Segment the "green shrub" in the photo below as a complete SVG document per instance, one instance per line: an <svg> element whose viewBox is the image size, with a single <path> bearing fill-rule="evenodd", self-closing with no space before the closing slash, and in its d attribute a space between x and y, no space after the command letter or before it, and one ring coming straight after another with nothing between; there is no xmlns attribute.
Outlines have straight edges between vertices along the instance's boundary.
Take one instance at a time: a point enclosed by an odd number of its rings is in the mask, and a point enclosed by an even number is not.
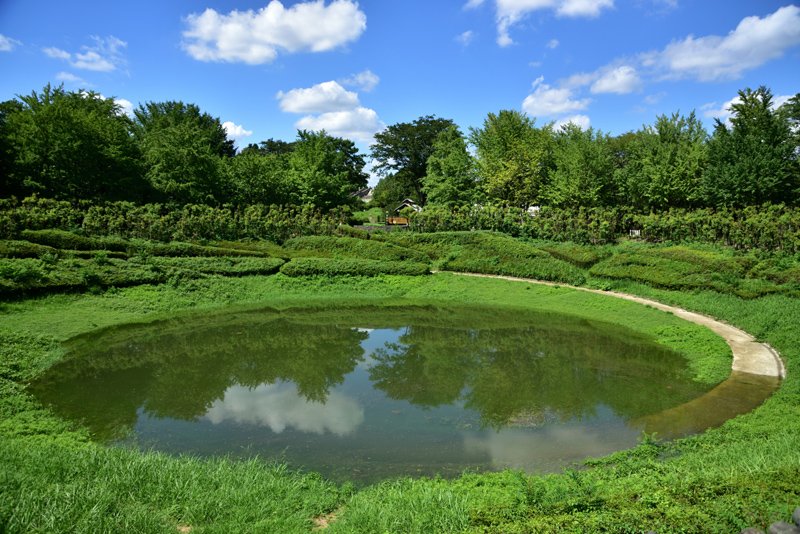
<svg viewBox="0 0 800 534"><path fill-rule="evenodd" d="M268 275L276 273L285 261L278 258L244 258L228 257L224 258L204 257L160 257L147 259L148 263L168 272L175 272L179 271L184 275L214 274L226 276Z"/></svg>
<svg viewBox="0 0 800 534"><path fill-rule="evenodd" d="M414 276L428 274L429 270L426 264L403 261L392 262L364 259L337 259L309 257L305 258L296 258L280 267L280 272L285 275L294 277L319 275L336 276L342 275L357 276L374 276L386 274Z"/></svg>
<svg viewBox="0 0 800 534"><path fill-rule="evenodd" d="M25 239L34 243L44 245L63 250L84 250L82 251L104 250L122 252L127 251L129 244L125 239L110 237L94 238L81 236L74 233L56 229L48 229L46 230L23 230L20 235Z"/></svg>
<svg viewBox="0 0 800 534"><path fill-rule="evenodd" d="M54 248L49 246L32 243L28 241L14 240L0 240L0 258L35 258L40 257L46 254L57 255L58 251Z"/></svg>
<svg viewBox="0 0 800 534"><path fill-rule="evenodd" d="M311 252L318 257L357 258L390 261L404 261L408 260L422 263L426 263L431 260L424 252L386 242L360 239L349 237L315 236L293 238L285 243L286 250L290 252Z"/></svg>
<svg viewBox="0 0 800 534"><path fill-rule="evenodd" d="M581 245L569 242L561 243L555 243L549 242L537 246L555 258L565 261L582 268L588 268L610 254L605 249L595 246L591 246Z"/></svg>

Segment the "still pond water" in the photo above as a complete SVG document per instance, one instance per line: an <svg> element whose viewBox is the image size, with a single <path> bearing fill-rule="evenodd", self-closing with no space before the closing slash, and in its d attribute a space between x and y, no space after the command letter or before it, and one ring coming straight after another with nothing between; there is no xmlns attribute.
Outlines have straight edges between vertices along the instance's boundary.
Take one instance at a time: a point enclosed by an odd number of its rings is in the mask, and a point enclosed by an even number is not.
<svg viewBox="0 0 800 534"><path fill-rule="evenodd" d="M102 442L170 452L204 455L259 456L287 461L291 466L318 471L333 479L369 482L400 475L457 475L466 470L482 471L512 467L534 472L552 471L588 456L598 456L635 445L643 430L673 436L699 431L735 414L724 413L701 424L673 412L712 389L692 381L683 357L621 327L569 317L500 308L421 308L359 308L250 311L115 328L71 341L71 356L30 386L33 393L63 417L81 422ZM764 399L764 387L734 385L733 398L755 397L736 410L747 411ZM707 418L713 404L698 410Z"/></svg>

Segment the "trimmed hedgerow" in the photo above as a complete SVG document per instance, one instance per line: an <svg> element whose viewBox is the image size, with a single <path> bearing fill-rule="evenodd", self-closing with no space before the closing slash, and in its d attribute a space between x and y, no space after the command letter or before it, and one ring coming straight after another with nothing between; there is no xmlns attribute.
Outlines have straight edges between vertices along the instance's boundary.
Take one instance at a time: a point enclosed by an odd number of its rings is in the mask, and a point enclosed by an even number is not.
<svg viewBox="0 0 800 534"><path fill-rule="evenodd" d="M223 257L219 258L211 257L156 257L147 259L147 263L166 271L179 271L185 274L214 274L228 276L267 275L277 273L279 269L285 262L279 258L249 258Z"/></svg>
<svg viewBox="0 0 800 534"><path fill-rule="evenodd" d="M366 259L339 259L306 257L308 258L296 258L280 267L280 272L285 275L294 277L301 276L327 275L332 276L344 275L357 276L374 276L386 274L415 276L428 274L430 272L427 264L404 261L391 262Z"/></svg>
<svg viewBox="0 0 800 534"><path fill-rule="evenodd" d="M129 242L121 238L107 237L96 238L81 236L74 233L55 229L48 229L44 230L23 230L20 236L31 242L64 250L81 250L85 251L98 250L104 250L120 252L126 252L129 247Z"/></svg>
<svg viewBox="0 0 800 534"><path fill-rule="evenodd" d="M549 242L537 246L555 258L565 261L582 268L588 268L610 254L602 248L595 246L587 246L569 242L561 243L555 243Z"/></svg>
<svg viewBox="0 0 800 534"><path fill-rule="evenodd" d="M425 253L405 247L385 242L360 239L351 237L313 236L306 236L292 239L286 242L283 246L290 252L313 253L316 258L320 256L338 258L357 258L390 261L413 261L425 264L431 260Z"/></svg>
<svg viewBox="0 0 800 534"><path fill-rule="evenodd" d="M27 241L19 240L0 240L0 258L37 258L47 254L54 256L58 254L58 250L52 247L45 245L41 245Z"/></svg>

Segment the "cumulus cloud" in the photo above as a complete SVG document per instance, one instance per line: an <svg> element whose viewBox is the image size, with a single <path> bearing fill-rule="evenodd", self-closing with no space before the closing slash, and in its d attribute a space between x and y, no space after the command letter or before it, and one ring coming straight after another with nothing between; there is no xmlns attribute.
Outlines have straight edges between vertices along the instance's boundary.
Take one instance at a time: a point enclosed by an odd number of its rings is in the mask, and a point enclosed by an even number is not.
<svg viewBox="0 0 800 534"><path fill-rule="evenodd" d="M245 129L242 125L238 125L231 121L226 121L221 125L226 132L228 138L233 140L237 142L240 140L250 136L253 134L253 131Z"/></svg>
<svg viewBox="0 0 800 534"><path fill-rule="evenodd" d="M98 72L111 72L125 65L125 59L122 51L127 47L127 43L114 36L110 36L103 38L96 36L91 36L94 44L81 46L80 51L72 53L56 47L47 47L42 49L43 53L49 57L68 62L73 68Z"/></svg>
<svg viewBox="0 0 800 534"><path fill-rule="evenodd" d="M559 40L555 39L551 39L547 44L546 47L550 49L554 49L558 47L560 43Z"/></svg>
<svg viewBox="0 0 800 534"><path fill-rule="evenodd" d="M588 130L590 126L590 118L586 115L580 114L576 114L571 116L565 117L558 120L554 124L554 128L557 130L569 124L573 124L579 127L583 130Z"/></svg>
<svg viewBox="0 0 800 534"><path fill-rule="evenodd" d="M660 51L642 54L642 63L663 73L664 78L694 78L701 81L709 81L739 78L743 72L752 69L781 56L789 49L800 44L800 7L789 4L762 18L755 16L743 18L735 29L724 36L713 35L700 37L689 36L682 40L673 42Z"/></svg>
<svg viewBox="0 0 800 534"><path fill-rule="evenodd" d="M21 45L21 42L12 38L8 37L4 35L0 34L0 52L9 52L13 50L17 46Z"/></svg>
<svg viewBox="0 0 800 534"><path fill-rule="evenodd" d="M287 8L278 0L271 0L267 6L258 10L232 11L226 15L209 8L199 14L191 14L185 18L187 28L183 33L183 47L190 56L200 61L229 62L243 62L249 64L260 64L272 62L282 50L289 53L304 52L322 52L336 48L359 38L366 28L366 16L353 0L334 0L327 6L324 0L317 0L298 3Z"/></svg>
<svg viewBox="0 0 800 534"><path fill-rule="evenodd" d="M347 110L353 109L359 105L358 95L354 92L348 91L335 81L327 81L308 88L293 89L287 92L282 91L277 94L277 98L282 111L293 113L322 113Z"/></svg>
<svg viewBox="0 0 800 534"><path fill-rule="evenodd" d="M362 106L351 110L330 112L314 116L305 116L296 123L296 128L315 131L324 130L331 135L345 138L366 143L371 143L375 134L385 128L374 110Z"/></svg>
<svg viewBox="0 0 800 534"><path fill-rule="evenodd" d="M304 432L318 434L332 433L339 436L351 434L364 421L364 410L355 400L341 393L334 391L329 394L325 402L315 402L307 400L298 393L295 385L286 383L276 383L250 388L239 386L232 386L226 390L223 399L215 401L204 416L215 425L227 421L269 427L274 433L280 433L289 428Z"/></svg>
<svg viewBox="0 0 800 534"><path fill-rule="evenodd" d="M337 81L328 81L306 88L295 89L277 94L281 109L286 112L308 114L297 121L295 125L297 129L316 131L324 130L331 135L371 144L375 133L385 128L374 110L361 106L357 93L345 90ZM373 80L361 73L353 78L363 77L362 83L369 85Z"/></svg>
<svg viewBox="0 0 800 534"><path fill-rule="evenodd" d="M496 0L496 21L498 34L497 43L501 46L508 46L514 43L510 35L510 28L525 18L530 13L541 10L553 10L557 16L566 17L597 17L605 9L612 8L614 4L613 0Z"/></svg>
<svg viewBox="0 0 800 534"><path fill-rule="evenodd" d="M641 87L641 81L635 68L625 65L600 73L598 78L594 82L590 89L592 93L604 93L627 94L637 90Z"/></svg>
<svg viewBox="0 0 800 534"><path fill-rule="evenodd" d="M455 40L460 44L465 47L469 46L473 39L475 35L472 30L468 30L456 36Z"/></svg>
<svg viewBox="0 0 800 534"><path fill-rule="evenodd" d="M718 119L724 123L730 126L730 120L733 114L732 110L732 106L742 101L738 95L720 105L722 106L717 107L717 103L713 102L705 104L700 108L705 117ZM779 108L789 100L794 95L777 95L773 97L771 109L775 110Z"/></svg>
<svg viewBox="0 0 800 534"><path fill-rule="evenodd" d="M553 87L543 82L544 78L540 76L533 84L533 92L524 99L522 106L523 110L530 115L537 117L540 116L554 116L581 110L587 108L592 99L577 99L573 98L573 91L568 87Z"/></svg>
<svg viewBox="0 0 800 534"><path fill-rule="evenodd" d="M340 80L341 84L349 87L353 87L365 92L370 92L379 84L380 80L379 76L378 76L368 69L361 72Z"/></svg>
<svg viewBox="0 0 800 534"><path fill-rule="evenodd" d="M132 102L126 99L122 98L115 98L114 101L120 108L121 113L130 117L133 117L134 106Z"/></svg>

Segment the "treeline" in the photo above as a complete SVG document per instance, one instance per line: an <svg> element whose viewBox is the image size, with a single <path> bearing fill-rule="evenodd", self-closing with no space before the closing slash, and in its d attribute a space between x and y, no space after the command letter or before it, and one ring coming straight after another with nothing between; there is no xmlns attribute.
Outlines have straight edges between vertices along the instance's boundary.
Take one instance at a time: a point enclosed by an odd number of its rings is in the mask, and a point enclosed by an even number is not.
<svg viewBox="0 0 800 534"><path fill-rule="evenodd" d="M386 205L407 197L429 206L496 205L520 207L543 206L562 208L625 207L643 211L660 211L672 208L740 207L770 203L797 204L800 199L800 93L778 108L768 88L739 91L739 101L731 105L729 123L718 120L711 136L694 113L658 117L655 124L615 137L591 128L584 130L573 124L557 128L552 124L537 126L535 120L515 110L489 114L480 128L472 128L465 137L451 121L425 116L413 122L390 126L376 137L373 155L379 163L376 168L386 175L374 192L378 202Z"/></svg>
<svg viewBox="0 0 800 534"><path fill-rule="evenodd" d="M645 240L657 242L689 242L719 244L745 249L780 250L793 253L800 252L800 208L783 205L765 205L740 208L671 209L661 212L644 213L628 208L603 207L575 209L544 207L535 218L522 208L494 206L429 207L410 217L410 228L414 233L431 232L485 230L500 232L517 237L592 244L611 243L634 230ZM349 215L347 208L325 211L310 206L290 207L257 205L216 207L194 204L178 207L161 204L138 205L128 202L72 202L32 197L19 201L12 199L0 200L0 239L19 239L26 230L60 229L90 236L112 236L163 241L209 241L254 239L283 243L290 238L313 235L351 235L364 238L370 237L367 233L347 226Z"/></svg>
<svg viewBox="0 0 800 534"><path fill-rule="evenodd" d="M0 103L0 185L3 197L37 195L61 200L130 201L138 203L201 204L211 205L234 204L312 205L329 209L352 202L351 192L367 185L364 159L351 141L318 132L300 131L292 142L270 140L237 153L219 119L201 111L196 105L175 101L146 103L138 106L129 118L114 100L92 92L70 92L47 85L41 92Z"/></svg>
<svg viewBox="0 0 800 534"><path fill-rule="evenodd" d="M710 135L695 114L662 116L637 131L615 136L570 124L557 129L552 123L540 126L524 113L506 110L488 114L482 126L463 134L451 119L423 116L412 122L394 124L377 134L369 156L382 179L375 189L373 205L392 210L406 197L428 207L494 206L525 209L536 206L565 209L622 208L644 212L659 212L671 209L731 208L777 203L795 206L800 200L800 93L777 107L769 88L740 90L738 101L731 106L729 122L718 121ZM366 158L351 141L319 132L299 131L294 141L268 140L236 151L220 121L191 104L175 101L142 103L128 117L114 100L89 91L71 92L47 86L41 92L0 103L0 185L3 197L36 195L60 200L127 201L142 204L233 206L266 205L312 205L325 210L355 203L353 193L367 185Z"/></svg>

